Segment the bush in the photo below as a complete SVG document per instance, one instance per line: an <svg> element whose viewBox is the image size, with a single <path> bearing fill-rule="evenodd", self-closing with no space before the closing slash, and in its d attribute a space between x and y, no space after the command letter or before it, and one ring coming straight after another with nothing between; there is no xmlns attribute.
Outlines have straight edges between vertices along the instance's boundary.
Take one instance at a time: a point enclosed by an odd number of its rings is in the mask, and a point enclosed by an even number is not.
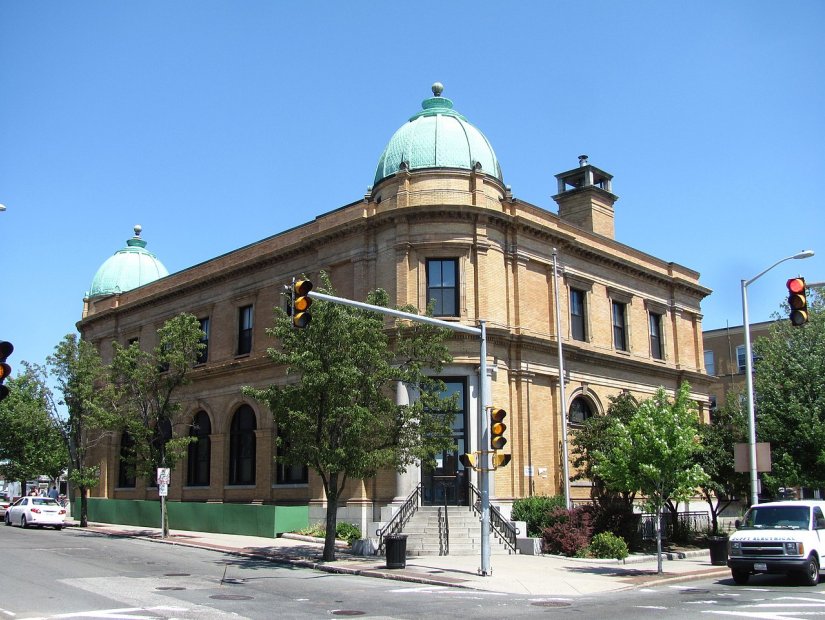
<svg viewBox="0 0 825 620"><path fill-rule="evenodd" d="M515 521L525 521L527 526L527 536L534 537L541 537L543 530L553 523L549 515L555 509L566 505L564 496L535 496L526 498L521 498L514 501L511 514L511 518Z"/></svg>
<svg viewBox="0 0 825 620"><path fill-rule="evenodd" d="M545 528L542 534L544 551L553 554L559 554L571 557L581 556L587 549L593 532L592 519L594 506L581 506L569 510L562 507L556 508L547 515L552 524Z"/></svg>
<svg viewBox="0 0 825 620"><path fill-rule="evenodd" d="M602 532L594 536L590 544L589 551L592 556L598 558L614 558L618 560L622 560L629 556L628 547L625 540L609 532Z"/></svg>
<svg viewBox="0 0 825 620"><path fill-rule="evenodd" d="M357 540L361 538L361 533L359 527L347 522L338 522L336 528L336 538L340 540L344 540L349 543L350 547Z"/></svg>
<svg viewBox="0 0 825 620"><path fill-rule="evenodd" d="M622 502L599 503L594 518L594 533L609 532L623 539L630 546L641 547L641 540L639 532L640 515L633 512L633 508Z"/></svg>

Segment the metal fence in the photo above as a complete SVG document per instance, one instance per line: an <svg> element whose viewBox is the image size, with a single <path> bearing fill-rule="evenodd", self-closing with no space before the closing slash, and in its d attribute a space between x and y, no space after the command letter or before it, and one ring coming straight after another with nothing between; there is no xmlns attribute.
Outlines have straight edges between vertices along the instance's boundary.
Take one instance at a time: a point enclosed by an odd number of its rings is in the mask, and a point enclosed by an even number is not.
<svg viewBox="0 0 825 620"><path fill-rule="evenodd" d="M699 511L695 512L677 512L677 533L688 534L705 532L710 530L710 515L706 512ZM642 513L639 518L638 533L642 541L654 540L656 536L655 521L657 516L653 513ZM674 531L672 515L668 510L661 514L661 531L663 540L672 540L674 536Z"/></svg>

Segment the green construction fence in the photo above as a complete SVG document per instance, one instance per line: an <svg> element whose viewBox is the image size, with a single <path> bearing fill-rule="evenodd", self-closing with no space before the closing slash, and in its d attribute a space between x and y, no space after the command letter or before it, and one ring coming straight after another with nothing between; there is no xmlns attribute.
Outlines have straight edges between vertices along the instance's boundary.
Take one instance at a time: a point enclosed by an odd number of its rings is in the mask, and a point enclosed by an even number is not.
<svg viewBox="0 0 825 620"><path fill-rule="evenodd" d="M168 501L166 504L170 529L243 535L274 538L283 533L296 531L309 527L309 509L307 505L270 505L211 503ZM92 522L118 524L159 528L161 524L160 502L147 500L123 500L99 498L88 498L88 520ZM80 503L77 499L72 506L72 516L80 515Z"/></svg>

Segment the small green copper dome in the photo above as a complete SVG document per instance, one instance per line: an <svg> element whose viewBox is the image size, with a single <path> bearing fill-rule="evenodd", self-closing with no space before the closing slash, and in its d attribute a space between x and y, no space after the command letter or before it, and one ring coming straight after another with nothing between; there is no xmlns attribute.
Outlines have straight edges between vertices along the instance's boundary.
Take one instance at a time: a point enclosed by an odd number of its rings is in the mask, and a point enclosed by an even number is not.
<svg viewBox="0 0 825 620"><path fill-rule="evenodd" d="M135 236L126 241L127 246L119 250L101 265L94 277L90 291L87 295L88 298L125 292L154 281L168 275L168 271L155 255L145 249L146 241L140 238L142 227L138 225L134 227Z"/></svg>
<svg viewBox="0 0 825 620"><path fill-rule="evenodd" d="M503 181L501 169L492 147L486 137L463 116L453 109L452 101L441 96L444 87L439 83L435 83L432 88L434 96L422 101L422 110L410 118L408 122L396 131L381 155L375 176L374 185L398 172L403 163L410 170L430 168L455 168L471 170L479 165L482 171Z"/></svg>

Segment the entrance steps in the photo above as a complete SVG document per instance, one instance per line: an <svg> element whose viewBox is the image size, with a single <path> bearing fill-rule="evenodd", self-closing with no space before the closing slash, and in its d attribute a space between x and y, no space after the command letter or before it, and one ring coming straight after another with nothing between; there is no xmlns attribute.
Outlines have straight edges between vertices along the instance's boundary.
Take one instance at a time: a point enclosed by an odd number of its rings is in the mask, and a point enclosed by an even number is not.
<svg viewBox="0 0 825 620"><path fill-rule="evenodd" d="M406 548L406 556L447 555L473 555L481 553L481 541L480 518L469 506L450 506L446 508L449 534L446 535L444 512L445 506L421 506L403 529L403 534L407 535ZM504 554L513 553L492 530L490 536L490 554Z"/></svg>

